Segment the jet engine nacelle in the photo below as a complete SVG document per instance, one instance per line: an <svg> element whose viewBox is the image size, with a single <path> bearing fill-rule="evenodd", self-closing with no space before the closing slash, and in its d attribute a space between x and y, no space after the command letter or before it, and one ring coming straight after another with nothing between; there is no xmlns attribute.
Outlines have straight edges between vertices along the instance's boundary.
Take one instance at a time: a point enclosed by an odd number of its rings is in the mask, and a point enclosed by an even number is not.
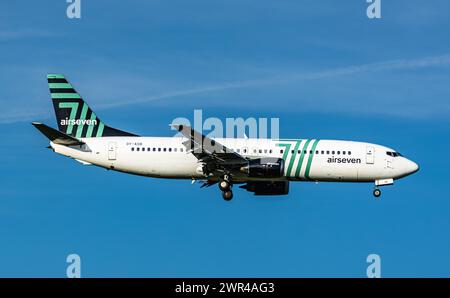
<svg viewBox="0 0 450 298"><path fill-rule="evenodd" d="M289 181L251 181L253 182L248 182L244 185L239 187L245 189L250 192L252 192L256 195L287 195L289 192Z"/></svg>
<svg viewBox="0 0 450 298"><path fill-rule="evenodd" d="M250 160L246 166L240 168L241 172L246 174L250 177L261 178L278 178L284 176L284 160L280 158L262 158Z"/></svg>

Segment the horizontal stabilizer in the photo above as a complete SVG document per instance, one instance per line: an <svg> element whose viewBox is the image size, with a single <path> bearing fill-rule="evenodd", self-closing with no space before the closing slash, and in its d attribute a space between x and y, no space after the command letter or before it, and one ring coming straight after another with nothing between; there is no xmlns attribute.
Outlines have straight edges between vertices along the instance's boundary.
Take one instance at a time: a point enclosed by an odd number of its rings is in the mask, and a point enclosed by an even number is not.
<svg viewBox="0 0 450 298"><path fill-rule="evenodd" d="M85 143L74 137L65 134L46 125L41 123L36 122L32 122L32 125L35 127L51 141L56 144L64 145L66 146L81 145L85 144Z"/></svg>

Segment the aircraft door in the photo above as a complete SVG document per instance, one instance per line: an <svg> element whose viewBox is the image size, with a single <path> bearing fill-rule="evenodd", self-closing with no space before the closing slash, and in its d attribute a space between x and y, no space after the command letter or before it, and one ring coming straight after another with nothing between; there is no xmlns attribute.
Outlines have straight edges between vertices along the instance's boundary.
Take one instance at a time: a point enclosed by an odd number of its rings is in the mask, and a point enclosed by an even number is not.
<svg viewBox="0 0 450 298"><path fill-rule="evenodd" d="M116 154L117 146L116 142L109 142L108 147L108 160L112 161L116 160Z"/></svg>
<svg viewBox="0 0 450 298"><path fill-rule="evenodd" d="M372 146L367 146L366 149L366 164L374 164L374 147Z"/></svg>

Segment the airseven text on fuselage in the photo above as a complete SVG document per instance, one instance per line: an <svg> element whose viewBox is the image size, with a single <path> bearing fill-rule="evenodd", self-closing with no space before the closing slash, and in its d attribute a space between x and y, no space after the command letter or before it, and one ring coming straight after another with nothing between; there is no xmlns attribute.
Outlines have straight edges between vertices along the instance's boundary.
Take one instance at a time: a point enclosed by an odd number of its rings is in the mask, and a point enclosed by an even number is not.
<svg viewBox="0 0 450 298"><path fill-rule="evenodd" d="M361 163L361 159L357 158L336 158L333 156L329 158L328 158L327 162L330 163L350 163L354 164L358 163L359 164Z"/></svg>

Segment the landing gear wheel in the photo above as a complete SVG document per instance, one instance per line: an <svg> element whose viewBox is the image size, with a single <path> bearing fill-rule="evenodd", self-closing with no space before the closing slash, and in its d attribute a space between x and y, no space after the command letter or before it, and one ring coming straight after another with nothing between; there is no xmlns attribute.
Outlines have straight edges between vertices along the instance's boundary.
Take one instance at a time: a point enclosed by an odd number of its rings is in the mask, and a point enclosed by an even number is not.
<svg viewBox="0 0 450 298"><path fill-rule="evenodd" d="M224 191L229 191L231 187L231 184L227 181L223 180L219 182L219 187L221 191L226 192Z"/></svg>
<svg viewBox="0 0 450 298"><path fill-rule="evenodd" d="M381 194L381 190L377 188L375 188L373 192L374 197L378 198L378 196L379 198Z"/></svg>
<svg viewBox="0 0 450 298"><path fill-rule="evenodd" d="M233 194L232 191L228 190L229 191L224 191L222 192L222 196L225 201L229 201L233 198Z"/></svg>

